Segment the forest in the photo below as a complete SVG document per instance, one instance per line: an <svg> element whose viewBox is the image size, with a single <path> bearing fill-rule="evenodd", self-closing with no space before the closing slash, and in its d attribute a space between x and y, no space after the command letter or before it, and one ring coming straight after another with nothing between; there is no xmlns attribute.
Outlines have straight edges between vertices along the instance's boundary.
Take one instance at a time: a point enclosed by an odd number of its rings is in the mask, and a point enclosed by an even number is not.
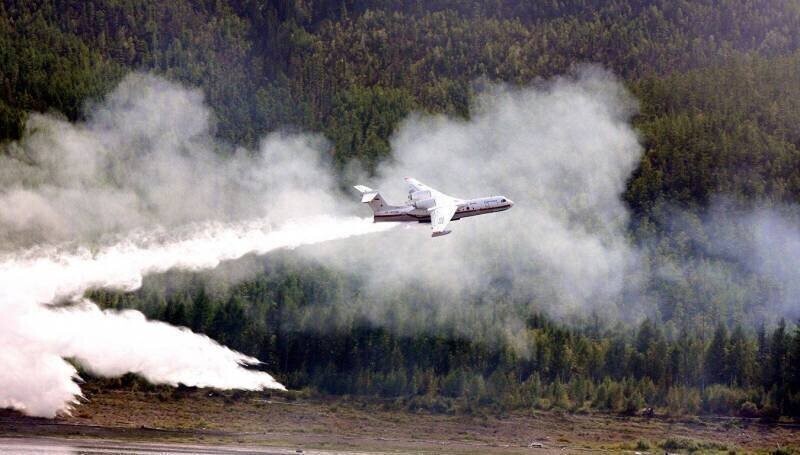
<svg viewBox="0 0 800 455"><path fill-rule="evenodd" d="M358 292L358 283L348 276L298 260L286 252L263 263L263 270L252 277L231 285L211 271L203 274L175 271L148 277L142 289L134 293L94 289L87 296L111 309L137 308L148 316L204 333L232 348L260 359L266 369L290 388L337 395L363 395L390 399L397 407L435 412L478 412L485 408L500 412L523 408L554 409L582 412L592 409L633 415L650 406L672 415L717 414L772 419L800 413L800 329L790 329L782 319L774 328L735 326L730 330L722 322L695 329L684 328L670 337L660 321L646 319L632 327L599 325L565 326L540 313L531 313L525 322L525 338L513 343L489 329L466 337L455 327L437 327L433 330L403 330L415 309L406 309L416 298L413 291L400 296L394 321L378 326L358 313L343 319L334 313ZM332 328L322 321L340 319Z"/></svg>
<svg viewBox="0 0 800 455"><path fill-rule="evenodd" d="M747 273L709 246L714 235L701 223L721 195L736 208L792 206L800 201L800 5L796 0L551 0L533 3L507 0L278 0L114 1L4 0L0 4L0 143L21 138L30 112L51 112L73 121L84 118L87 105L100 99L130 71L148 71L202 89L216 116L216 135L231 144L250 147L271 131L315 131L326 136L335 172L357 159L371 171L391 156L390 136L409 113L418 111L467 118L484 80L525 86L573 70L578 63L598 63L619 76L640 104L634 122L645 151L622 196L632 215L627 232L632 242L654 250L659 258L682 257L738 278ZM314 319L358 291L359 279L282 253L263 262L259 274L228 286L212 286L213 274L173 272L148 278L141 290L131 293L95 289L88 296L110 309L140 308L147 316L196 330L264 362L263 367L291 388L337 395L363 395L395 400L400 406L437 412L475 412L480 409L508 410L526 407L635 413L648 406L674 415L707 413L771 419L800 415L800 332L794 319L753 320L742 317L750 307L733 309L719 288L710 290L691 276L677 282L655 278L648 286L663 297L658 313L635 323L601 324L564 322L537 311L525 315L525 339L512 343L489 332L466 338L459 330L403 331L404 304L426 298L413 292L392 298L399 305L397 320L379 327L357 314L345 317L329 330L314 329ZM769 290L770 284L742 278L736 283L747 300ZM677 228L668 221L675 206L698 221Z"/></svg>

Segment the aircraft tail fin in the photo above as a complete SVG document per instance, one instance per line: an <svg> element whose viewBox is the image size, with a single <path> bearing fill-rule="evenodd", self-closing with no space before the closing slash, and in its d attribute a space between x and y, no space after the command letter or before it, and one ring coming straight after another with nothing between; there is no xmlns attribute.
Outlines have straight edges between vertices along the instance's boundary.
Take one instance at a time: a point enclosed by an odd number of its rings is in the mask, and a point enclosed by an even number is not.
<svg viewBox="0 0 800 455"><path fill-rule="evenodd" d="M379 211L388 209L392 207L385 201L378 191L372 189L363 185L356 185L354 188L362 194L361 202L369 204L374 213Z"/></svg>

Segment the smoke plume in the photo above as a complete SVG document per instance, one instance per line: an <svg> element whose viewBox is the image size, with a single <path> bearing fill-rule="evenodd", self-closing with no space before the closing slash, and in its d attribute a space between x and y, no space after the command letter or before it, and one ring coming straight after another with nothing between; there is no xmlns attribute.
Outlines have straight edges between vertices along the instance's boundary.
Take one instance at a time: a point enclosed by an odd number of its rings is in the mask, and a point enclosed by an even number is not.
<svg viewBox="0 0 800 455"><path fill-rule="evenodd" d="M293 217L305 213L333 213L333 178L322 158L324 139L311 135L271 135L265 138L256 152L233 147L213 138L214 124L212 112L205 104L202 93L151 75L132 74L89 112L86 122L74 124L50 115L31 114L22 140L8 145L0 160L0 250L66 241L93 241L107 234L154 226L171 227L193 222L213 220L232 221L258 218L267 213L274 219Z"/></svg>
<svg viewBox="0 0 800 455"><path fill-rule="evenodd" d="M747 211L738 225L727 219L692 220L688 213L666 214L683 238L696 239L708 249L701 255L680 250L663 251L663 239L654 238L635 245L629 238L629 212L620 197L643 152L630 121L637 105L613 74L588 66L575 73L526 87L486 86L474 102L469 120L417 114L404 121L392 138L393 157L371 178L357 177L396 204L407 198L402 176L413 176L443 192L461 198L502 195L516 201L511 211L452 222L450 235L431 240L427 224L392 230L392 224L371 224L369 208L359 205L355 194L343 199L325 156L326 141L314 135L269 135L256 150L238 149L214 139L214 119L201 93L149 75L131 74L78 124L49 115L31 115L23 139L9 145L0 157L0 360L0 405L47 417L68 409L80 392L70 358L98 375L115 376L131 370L156 383L245 388L281 387L270 375L241 367L256 361L187 330L152 321L133 311L102 311L82 296L90 288L136 289L145 275L177 268L194 270L214 268L223 261L295 246L303 257L357 276L364 286L339 308L318 310L342 315L343 324L351 314L397 331L446 330L476 339L504 339L525 350L525 319L539 310L561 318L634 320L691 299L728 302L742 314L750 301L759 300L761 314L797 314L799 256L800 234L791 219L772 211ZM336 322L308 316L306 329L329 330ZM737 287L746 278L758 285Z"/></svg>
<svg viewBox="0 0 800 455"><path fill-rule="evenodd" d="M708 209L700 213L673 207L662 207L655 210L654 217L660 225L662 233L647 238L641 253L649 260L652 299L660 303L663 317L678 324L704 324L721 322L731 325L739 324L753 326L760 324L774 324L781 318L795 320L800 314L800 230L797 226L800 219L799 207L790 205L742 204L723 197L717 197Z"/></svg>
<svg viewBox="0 0 800 455"><path fill-rule="evenodd" d="M321 159L322 140L318 137L273 135L263 139L258 151L237 150L213 139L213 118L200 93L151 76L136 74L127 77L104 101L89 112L87 121L73 124L50 115L32 114L22 140L9 145L0 159L0 341L0 407L13 407L31 415L50 416L69 409L80 394L75 368L63 359L73 359L94 374L111 377L133 371L155 383L251 389L282 388L269 374L244 368L258 360L227 349L205 336L159 322L147 321L139 311L103 311L82 296L89 288L137 289L144 275L179 268L192 270L216 267L223 260L385 230L392 226L373 225L369 219L334 215L334 181Z"/></svg>
<svg viewBox="0 0 800 455"><path fill-rule="evenodd" d="M358 264L371 264L367 280L372 297L364 311L380 324L391 314L412 319L421 313L420 323L436 329L445 324L472 336L486 325L509 333L511 341L522 336L518 331L533 309L564 317L596 310L608 318L623 314L634 319L643 312L638 305L622 312L626 290L637 288L630 278L637 266L638 253L626 239L628 212L620 196L643 151L630 122L637 106L614 75L594 67L586 67L573 76L566 76L525 88L494 86L479 94L468 120L422 115L410 117L392 139L393 159L380 168L378 178L362 182L382 191L390 203L402 203L407 195L402 176L413 176L443 192L461 198L504 195L516 202L514 207L506 212L450 222L451 235L430 240L427 225L360 240L359 254L352 254L353 242L341 242L303 251L327 264L338 264L345 270L359 269ZM396 305L386 295L419 290L418 299Z"/></svg>
<svg viewBox="0 0 800 455"><path fill-rule="evenodd" d="M418 114L406 120L391 140L393 154L374 178L354 177L383 193L390 203L400 203L408 197L402 176L413 176L443 192L461 198L504 195L516 202L510 211L452 222L450 235L431 240L427 224L396 230L383 235L301 250L323 264L340 266L345 271L362 270L367 289L359 291L359 312L377 325L389 326L398 331L447 330L478 340L502 339L519 348L526 345L525 319L537 312L580 324L597 321L638 323L644 317L674 322L672 329L718 322L751 325L800 316L800 259L800 235L797 207L764 207L758 201L743 207L724 202L722 195L705 210L672 209L652 212L661 231L635 235L629 230L630 212L621 197L643 151L631 122L637 108L635 100L612 74L596 67L583 67L574 73L528 87L490 86L478 94L468 120Z"/></svg>
<svg viewBox="0 0 800 455"><path fill-rule="evenodd" d="M234 259L248 253L263 254L278 248L289 248L387 229L360 218L338 219L324 217L295 221L274 230L266 219L237 224L204 224L192 227L179 238L172 232L167 242L152 239L153 233L140 234L94 252L83 249L71 252L52 250L5 258L0 265L0 305L5 316L0 322L0 354L4 368L0 373L0 407L14 407L33 415L50 416L68 408L80 391L74 380L76 370L62 358L75 359L93 373L109 377L134 372L155 383L249 389L284 388L266 373L244 369L241 365L256 364L257 360L232 351L203 336L159 322L148 321L137 311L102 311L89 301L79 297L91 287L133 290L140 285L144 274L160 272L174 268L197 269L216 267L220 261ZM73 298L72 304L53 308L41 305L62 298Z"/></svg>

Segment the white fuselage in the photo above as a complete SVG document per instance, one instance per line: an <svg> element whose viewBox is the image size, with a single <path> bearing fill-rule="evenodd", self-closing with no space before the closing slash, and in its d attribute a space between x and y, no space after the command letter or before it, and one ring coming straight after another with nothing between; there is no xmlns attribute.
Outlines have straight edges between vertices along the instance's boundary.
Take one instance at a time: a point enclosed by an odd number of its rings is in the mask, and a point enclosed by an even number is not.
<svg viewBox="0 0 800 455"><path fill-rule="evenodd" d="M374 216L374 222L401 222L416 221L422 223L430 223L431 219L430 213L428 209L432 207L432 203L428 203L428 199L411 199L401 206L392 206L385 209L375 211ZM508 198L501 196L493 196L480 198L461 200L457 200L457 209L451 220L456 220L467 217L508 210L513 206L513 202Z"/></svg>

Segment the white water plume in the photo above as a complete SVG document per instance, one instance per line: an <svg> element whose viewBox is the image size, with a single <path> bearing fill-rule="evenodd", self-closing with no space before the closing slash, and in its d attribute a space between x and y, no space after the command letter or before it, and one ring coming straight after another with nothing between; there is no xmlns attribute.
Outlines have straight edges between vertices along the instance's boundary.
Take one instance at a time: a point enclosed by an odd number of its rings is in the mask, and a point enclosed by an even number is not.
<svg viewBox="0 0 800 455"><path fill-rule="evenodd" d="M268 374L246 369L242 365L259 363L255 359L233 351L204 336L160 322L148 321L137 311L103 311L81 296L88 289L96 287L132 290L140 286L143 276L176 268L195 270L216 267L221 261L235 259L250 253L261 254L280 248L291 248L390 229L391 225L373 224L370 219L323 217L290 221L276 230L266 219L233 224L205 223L187 230L178 238L163 240L164 232L144 232L93 252L84 248L76 251L42 250L4 257L0 263L0 307L5 315L0 321L0 365L0 407L12 407L32 415L53 417L58 411L68 411L80 391L75 381L76 370L62 358L73 358L94 374L113 377L132 371L155 383L241 389L284 388ZM70 298L73 304L52 308L42 304Z"/></svg>
<svg viewBox="0 0 800 455"><path fill-rule="evenodd" d="M74 367L63 359L73 359L92 373L108 377L134 372L156 383L251 389L282 387L268 374L243 368L258 361L222 346L207 337L160 322L148 321L138 311L103 311L82 296L90 288L136 289L145 275L174 268L199 269L216 267L221 261L387 229L360 218L342 216L334 198L336 182L325 163L324 138L308 134L271 134L262 140L257 150L238 149L213 137L214 117L200 92L151 75L130 74L106 98L86 111L86 121L72 123L52 114L30 114L22 139L3 146L0 157L0 331L0 407L16 408L30 415L49 416L68 410L80 392Z"/></svg>

